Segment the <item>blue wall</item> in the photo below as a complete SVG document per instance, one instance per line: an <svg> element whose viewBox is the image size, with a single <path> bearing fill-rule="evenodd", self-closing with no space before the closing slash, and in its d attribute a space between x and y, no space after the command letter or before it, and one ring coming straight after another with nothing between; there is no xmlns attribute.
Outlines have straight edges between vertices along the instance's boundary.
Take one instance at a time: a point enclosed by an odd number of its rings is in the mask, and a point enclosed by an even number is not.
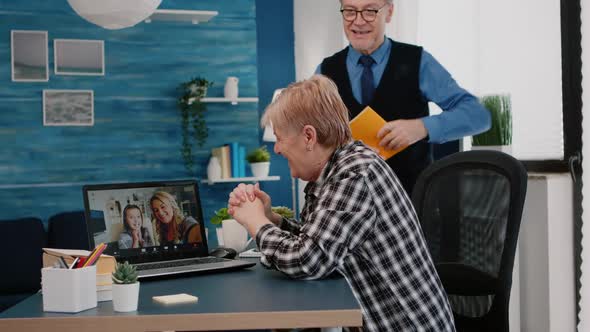
<svg viewBox="0 0 590 332"><path fill-rule="evenodd" d="M160 9L216 10L220 14L209 22L197 25L169 22L141 23L132 28L110 31L95 26L78 17L65 1L34 0L23 2L0 0L0 140L0 220L34 215L45 220L57 212L83 209L81 189L83 184L94 183L188 178L180 154L180 118L176 103L179 84L195 76L203 76L215 83L208 93L210 97L223 96L223 85L227 76L239 76L240 96L260 96L260 103L222 104L208 104L206 119L209 130L209 139L203 148L196 151L197 176L203 177L211 148L236 140L250 149L258 145L260 137L259 122L260 111L269 101L274 89L286 85L294 79L293 49L292 1L281 2L282 7L272 1L236 0L164 0ZM12 82L10 63L10 30L46 30L49 37L49 82ZM94 89L95 124L91 127L44 127L42 117L42 89ZM106 76L63 76L53 74L53 41L57 38L105 40ZM209 219L213 211L225 205L228 193L235 184L200 185L205 218ZM280 183L266 185L269 192L275 191L275 204L290 205L291 193L284 186L285 181L290 184L286 163L274 156L270 174L284 177ZM257 31L263 38L257 48ZM285 67L276 70L279 60Z"/></svg>
<svg viewBox="0 0 590 332"><path fill-rule="evenodd" d="M286 1L264 0L257 0L256 5L258 52L258 63L260 110L262 115L265 106L269 104L275 89L283 88L295 80L294 38L293 21L293 0ZM274 206L281 205L292 207L291 177L286 159L273 153L271 161L271 174L281 176L281 180L277 182L262 182L260 187L270 195ZM274 147L274 143L265 143L271 151Z"/></svg>

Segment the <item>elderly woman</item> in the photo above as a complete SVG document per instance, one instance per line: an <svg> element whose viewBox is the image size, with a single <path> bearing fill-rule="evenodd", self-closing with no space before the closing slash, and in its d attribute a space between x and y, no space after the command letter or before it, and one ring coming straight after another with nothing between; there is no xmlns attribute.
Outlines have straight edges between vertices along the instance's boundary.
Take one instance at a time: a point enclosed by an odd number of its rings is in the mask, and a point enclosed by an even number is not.
<svg viewBox="0 0 590 332"><path fill-rule="evenodd" d="M272 122L277 140L273 151L287 158L292 176L309 181L305 189L306 196L300 222L284 219L271 211L271 198L256 185L241 184L232 191L228 203L229 213L244 226L255 239L262 255L261 262L264 266L276 269L294 278L315 279L324 277L336 271L345 277L363 310L364 328L369 331L454 331L453 317L448 301L431 259L410 200L392 170L374 151L358 141L352 141L347 109L340 97L334 83L324 76L314 75L310 79L290 85L266 110L262 120L263 125Z"/></svg>

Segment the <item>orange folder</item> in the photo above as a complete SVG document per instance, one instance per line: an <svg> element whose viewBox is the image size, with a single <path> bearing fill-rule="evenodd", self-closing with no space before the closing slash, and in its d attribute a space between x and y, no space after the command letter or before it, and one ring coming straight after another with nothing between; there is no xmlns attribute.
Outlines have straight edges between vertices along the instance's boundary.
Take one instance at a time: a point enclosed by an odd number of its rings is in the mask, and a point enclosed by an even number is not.
<svg viewBox="0 0 590 332"><path fill-rule="evenodd" d="M376 150L381 157L386 160L404 149L404 147L394 150L385 149L384 147L379 146L380 139L376 137L378 132L386 123L385 120L369 106L368 106L349 122L353 138L360 141Z"/></svg>

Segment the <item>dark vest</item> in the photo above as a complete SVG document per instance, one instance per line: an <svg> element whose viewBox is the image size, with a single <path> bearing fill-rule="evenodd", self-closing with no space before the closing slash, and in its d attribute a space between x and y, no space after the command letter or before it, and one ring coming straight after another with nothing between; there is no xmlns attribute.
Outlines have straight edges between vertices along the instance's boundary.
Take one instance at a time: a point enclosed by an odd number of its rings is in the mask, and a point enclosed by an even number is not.
<svg viewBox="0 0 590 332"><path fill-rule="evenodd" d="M388 122L397 119L412 119L424 117L429 115L428 105L421 93L419 86L419 73L422 51L421 47L392 41L392 47L388 61L382 77L375 91L373 100L368 104ZM394 171L409 195L411 195L413 187L419 174L432 162L432 146L425 139L415 143L401 152L388 159L387 162ZM354 118L365 106L358 103L353 95L349 77L346 67L346 60L349 47L325 59L321 65L321 72L335 81L341 96L349 111L350 119Z"/></svg>

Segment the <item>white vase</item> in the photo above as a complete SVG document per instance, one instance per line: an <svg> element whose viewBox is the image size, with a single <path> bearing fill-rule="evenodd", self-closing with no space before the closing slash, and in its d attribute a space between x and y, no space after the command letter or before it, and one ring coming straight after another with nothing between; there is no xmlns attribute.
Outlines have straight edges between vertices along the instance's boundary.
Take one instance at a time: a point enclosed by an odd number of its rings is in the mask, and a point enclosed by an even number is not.
<svg viewBox="0 0 590 332"><path fill-rule="evenodd" d="M252 163L250 164L252 173L254 177L266 177L269 175L270 163L271 162L258 162L256 163Z"/></svg>
<svg viewBox="0 0 590 332"><path fill-rule="evenodd" d="M125 312L136 311L138 307L138 300L139 294L140 284L141 283L137 282L133 284L117 284L113 283L112 288L112 295L113 309L118 312Z"/></svg>
<svg viewBox="0 0 590 332"><path fill-rule="evenodd" d="M221 168L220 163L217 157L211 157L208 164L207 169L207 176L209 181L215 181L221 179Z"/></svg>
<svg viewBox="0 0 590 332"><path fill-rule="evenodd" d="M232 248L238 252L242 252L246 247L249 243L247 229L239 223L234 219L225 219L227 220L222 220L222 224L221 231L222 229L223 246L227 248Z"/></svg>
<svg viewBox="0 0 590 332"><path fill-rule="evenodd" d="M233 101L237 101L238 95L238 85L239 79L236 77L228 77L226 80L224 88L224 97Z"/></svg>

